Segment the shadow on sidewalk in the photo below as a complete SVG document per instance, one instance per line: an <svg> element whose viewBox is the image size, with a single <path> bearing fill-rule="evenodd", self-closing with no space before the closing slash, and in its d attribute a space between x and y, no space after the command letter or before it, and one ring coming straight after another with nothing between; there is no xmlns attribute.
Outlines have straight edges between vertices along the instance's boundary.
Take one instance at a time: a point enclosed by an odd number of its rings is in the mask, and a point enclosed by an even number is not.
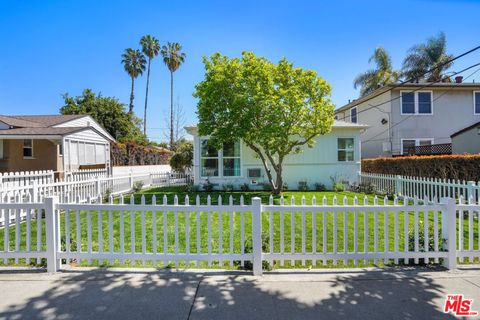
<svg viewBox="0 0 480 320"><path fill-rule="evenodd" d="M217 277L210 274L159 271L155 272L117 272L97 271L63 272L56 280L32 281L2 281L3 298L15 289L17 300L6 305L0 311L0 319L44 319L48 318L63 319L333 319L454 319L454 317L442 313L440 304L446 294L445 289L431 278L416 274L412 276L389 276L373 278L368 272L355 274L340 274L321 281L301 280L295 282L294 274L286 275L290 281L271 281L247 276L221 273Z"/></svg>

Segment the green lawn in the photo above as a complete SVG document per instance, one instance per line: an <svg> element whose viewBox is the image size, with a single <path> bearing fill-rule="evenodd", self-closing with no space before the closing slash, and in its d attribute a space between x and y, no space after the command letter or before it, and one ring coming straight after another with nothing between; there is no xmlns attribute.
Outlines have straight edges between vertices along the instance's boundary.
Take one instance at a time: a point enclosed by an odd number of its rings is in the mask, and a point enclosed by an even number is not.
<svg viewBox="0 0 480 320"><path fill-rule="evenodd" d="M88 251L87 240L90 236L92 240L92 251L98 251L100 246L107 253L111 245L115 251L120 251L120 221L124 220L124 244L125 252L131 252L133 245L135 252L142 252L142 228L145 233L145 251L151 253L156 242L158 252L163 252L165 242L170 253L175 252L175 243L178 242L179 252L185 252L188 238L190 252L197 253L197 226L200 231L200 251L205 254L210 247L213 253L219 252L221 246L224 252L230 251L231 239L233 243L233 251L239 254L242 246L240 225L241 213L198 212L200 224L197 224L197 213L179 212L177 216L178 240L175 239L175 214L171 212L107 212L87 211L76 212L72 211L63 213L61 220L62 248L66 247L65 218L68 217L70 236L70 246L73 252L78 246L76 238L77 218L80 222L80 245L82 251ZM315 244L318 252L323 251L323 213L319 212L296 212L293 217L294 228L292 228L292 213L284 213L284 235L285 252L290 252L293 244L296 252L302 252L303 245L306 252L311 252ZM323 197L327 197L327 203L331 205L333 197L337 195L337 203L342 205L345 195L351 205L356 195L361 205L365 195L346 192L285 192L285 203L290 203L291 196L295 197L296 204L300 204L302 195L305 195L306 203L310 205L313 195L317 200L317 204L321 203ZM264 251L269 252L271 239L274 253L280 251L280 213L275 212L271 214L272 223L272 235L270 239L270 213L263 213L262 222L264 244ZM355 214L340 212L336 214L337 223L337 252L344 252L344 224L347 223L347 247L349 251L354 251L354 224ZM147 204L151 204L153 195L157 196L157 203L161 203L165 194L168 199L168 204L173 204L174 196L178 194L179 204L184 204L186 194L182 187L145 190L134 195L136 203L140 203L143 195ZM239 203L239 197L244 194L245 204L249 204L252 197L260 197L263 203L267 205L270 193L260 191L247 193L237 192L228 193L220 192L212 193L212 204L217 204L220 195L223 204L227 204L229 196L233 196L235 205ZM334 246L334 235L333 222L336 215L332 212L326 212L327 248L330 253ZM378 250L383 251L385 247L385 212L378 212ZM394 236L394 213L390 211L387 215L388 248L393 251L395 245ZM358 252L364 251L364 212L358 212ZM249 250L251 235L251 213L245 213L243 217L245 224L245 233L243 245ZM368 248L371 252L374 248L374 214L370 213L367 220L368 234ZM399 250L404 251L404 212L400 212L398 216ZM25 249L27 223L20 224L21 239L20 248ZM31 220L32 248L36 249L36 220ZM11 225L9 235L10 248L15 248L15 225ZM474 249L478 250L478 220L474 219ZM374 265L383 265L383 261L359 261L358 266ZM213 262L211 266L227 268L234 267L228 261L223 263ZM414 213L409 211L409 229L414 229ZM0 229L0 249L4 248L4 229ZM211 220L211 242L208 242L207 220ZM419 230L420 250L423 246L423 229L422 224ZM303 262L297 261L293 264L286 262L285 267L300 267ZM207 203L207 193L199 193L202 205ZM90 261L94 265L110 265L109 261ZM434 212L428 212L429 225L433 226ZM125 261L126 265L133 266L145 265L140 262ZM188 193L191 205L195 203L196 194ZM187 220L190 228L189 238L184 230ZM173 263L166 261L154 266L171 266ZM110 239L109 220L113 222L111 244ZM418 214L419 223L423 223L424 212ZM230 219L233 219L234 232L230 234ZM157 238L153 240L153 226L156 226ZM464 219L464 230L468 230L468 219ZM313 243L313 230L317 230L316 241ZM307 260L306 265L322 266ZM306 226L302 242L302 224ZM373 204L373 196L368 195L369 203ZM280 198L275 196L274 203L279 204ZM17 264L26 264L25 260L20 259ZM100 242L99 233L100 227L103 240ZM81 261L80 265L88 265L88 261ZM201 262L200 267L207 267L207 263ZM113 261L113 265L120 265L120 261ZM353 261L348 261L347 266L353 266ZM152 262L146 262L146 266L153 266ZM468 236L463 243L468 246ZM91 234L87 234L87 229L92 229ZM327 266L332 267L332 263L328 261ZM129 195L124 202L129 203ZM337 266L345 266L340 261ZM42 245L46 240L43 234ZM441 227L441 222L439 218L439 232ZM383 203L383 199L379 199L379 203ZM167 225L163 224L166 217ZM142 215L144 223L142 227Z"/></svg>

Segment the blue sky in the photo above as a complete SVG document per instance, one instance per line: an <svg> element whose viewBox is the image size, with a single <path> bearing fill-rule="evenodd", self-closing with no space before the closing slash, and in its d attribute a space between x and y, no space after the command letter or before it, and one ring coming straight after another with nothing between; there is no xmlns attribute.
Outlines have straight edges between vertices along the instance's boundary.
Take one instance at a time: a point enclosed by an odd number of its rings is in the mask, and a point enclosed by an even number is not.
<svg viewBox="0 0 480 320"><path fill-rule="evenodd" d="M369 68L368 59L376 46L384 46L391 54L395 67L399 68L408 48L441 31L446 32L449 52L456 55L480 44L478 21L480 9L480 1L417 0L412 1L184 1L13 1L0 0L0 114L55 114L63 104L62 93L78 95L87 87L105 95L118 97L122 102L129 103L130 81L120 62L122 50L129 47L138 48L141 35L152 34L163 43L173 41L181 43L187 56L186 62L175 75L175 100L180 99L188 124L196 122L196 101L192 96L195 84L203 79L202 56L217 52L236 57L243 51L251 51L275 61L285 56L298 66L315 70L333 86L332 101L339 106L358 96L352 85L353 78L359 73ZM169 73L158 57L152 64L151 83L149 99L149 138L162 141L169 102ZM146 76L136 81L135 112L142 118ZM476 52L457 62L451 70L457 70L480 61L480 52ZM475 82L480 81L480 76L476 75Z"/></svg>

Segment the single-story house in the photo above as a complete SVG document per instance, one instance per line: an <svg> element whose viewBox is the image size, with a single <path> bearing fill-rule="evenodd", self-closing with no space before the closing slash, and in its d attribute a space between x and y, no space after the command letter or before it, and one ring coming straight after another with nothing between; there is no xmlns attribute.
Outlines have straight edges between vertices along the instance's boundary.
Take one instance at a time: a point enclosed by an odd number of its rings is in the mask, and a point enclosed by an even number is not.
<svg viewBox="0 0 480 320"><path fill-rule="evenodd" d="M309 187L313 189L316 182L330 188L333 180L337 182L347 182L352 183L357 182L361 164L360 133L369 127L363 124L335 121L329 134L318 136L314 147L304 146L301 153L288 155L284 161L283 178L289 189L297 189L300 181L306 181ZM197 126L185 127L187 132L193 136L194 146L194 161L193 165L194 183L198 185L204 184L208 180L219 188L226 184L230 184L238 187L246 183L253 189L259 188L268 181L263 164L253 151L241 141L226 145L219 150L208 144L208 136L199 136Z"/></svg>
<svg viewBox="0 0 480 320"><path fill-rule="evenodd" d="M28 116L22 115L18 116L14 115L8 116L0 115L0 172L10 172L44 170L51 170L58 172L60 177L63 172L86 168L110 168L110 145L115 139L91 117L87 115L36 115Z"/></svg>
<svg viewBox="0 0 480 320"><path fill-rule="evenodd" d="M450 136L452 144L452 154L461 154L466 153L475 154L480 153L480 122L478 122L466 127L454 133Z"/></svg>

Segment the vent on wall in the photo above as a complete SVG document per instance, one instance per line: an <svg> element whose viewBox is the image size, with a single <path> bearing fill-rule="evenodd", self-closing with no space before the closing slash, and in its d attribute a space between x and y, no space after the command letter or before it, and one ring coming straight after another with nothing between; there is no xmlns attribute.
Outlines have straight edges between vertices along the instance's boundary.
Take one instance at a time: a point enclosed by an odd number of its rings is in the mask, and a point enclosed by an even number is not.
<svg viewBox="0 0 480 320"><path fill-rule="evenodd" d="M259 168L255 168L253 169L249 169L247 170L248 178L260 178L261 176L261 169Z"/></svg>

